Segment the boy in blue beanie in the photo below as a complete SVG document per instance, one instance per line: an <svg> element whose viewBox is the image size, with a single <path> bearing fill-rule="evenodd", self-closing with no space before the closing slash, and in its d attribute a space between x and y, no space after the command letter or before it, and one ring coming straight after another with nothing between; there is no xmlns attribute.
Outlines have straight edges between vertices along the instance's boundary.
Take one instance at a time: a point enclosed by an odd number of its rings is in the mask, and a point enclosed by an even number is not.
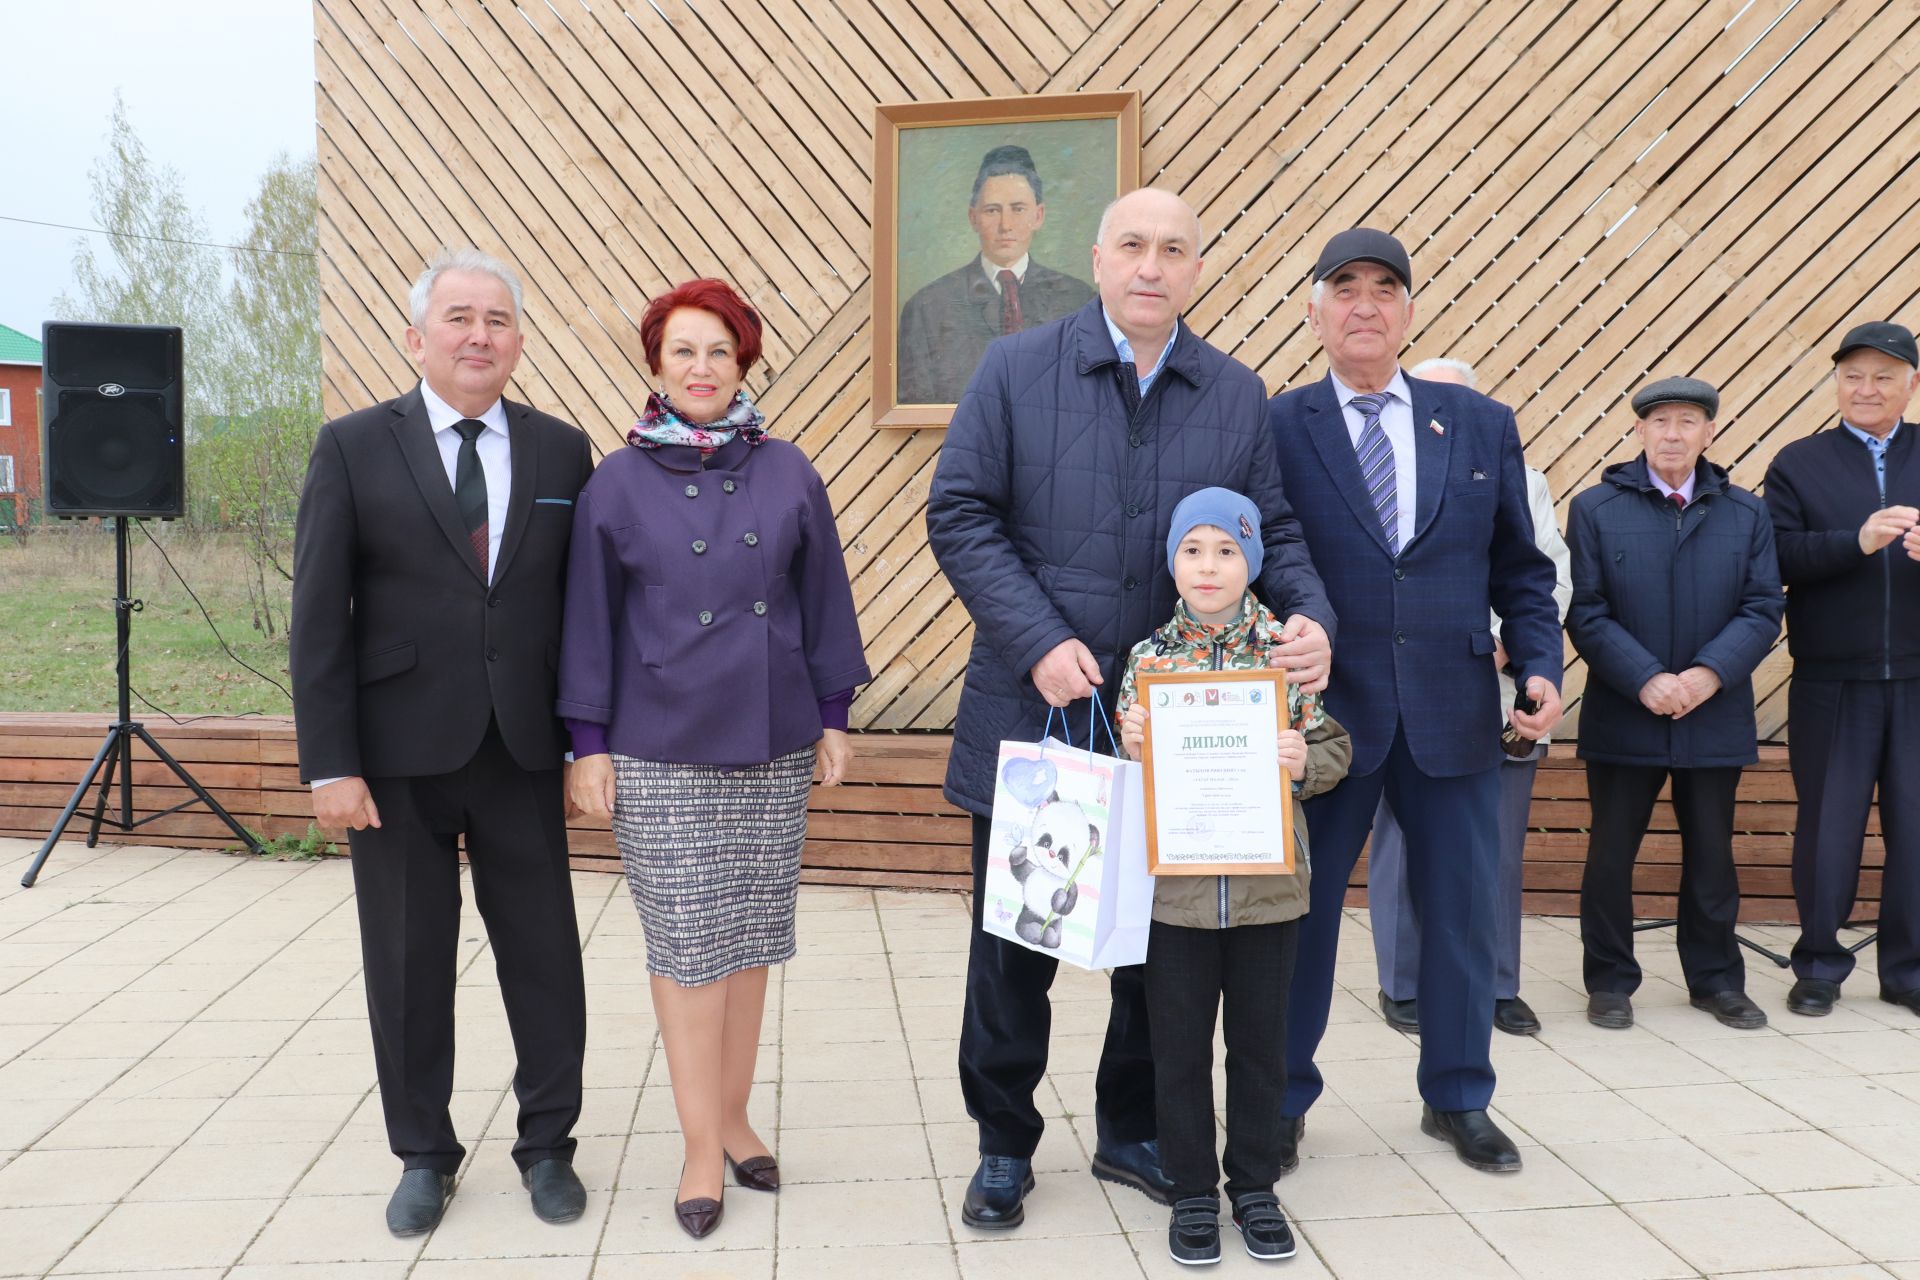
<svg viewBox="0 0 1920 1280"><path fill-rule="evenodd" d="M1176 1262L1196 1266L1220 1261L1220 1160L1216 1158L1212 1073L1215 1015L1224 998L1228 1127L1224 1164L1233 1221L1250 1256L1261 1260L1291 1257L1296 1244L1272 1188L1281 1173L1281 1105L1285 1087L1286 1010L1301 917L1309 905L1307 832L1300 799L1331 789L1346 775L1352 747L1346 731L1322 710L1318 697L1287 686L1288 729L1281 734L1280 763L1291 780L1297 871L1293 875L1161 876L1156 882L1145 978L1154 1059L1158 1139L1163 1170L1173 1184L1168 1250ZM1174 510L1167 541L1168 563L1181 600L1172 619L1131 650L1116 705L1123 747L1137 761L1142 753L1149 714L1136 695L1137 672L1265 668L1283 625L1247 588L1259 575L1263 555L1258 508L1243 495L1221 487L1189 494Z"/></svg>

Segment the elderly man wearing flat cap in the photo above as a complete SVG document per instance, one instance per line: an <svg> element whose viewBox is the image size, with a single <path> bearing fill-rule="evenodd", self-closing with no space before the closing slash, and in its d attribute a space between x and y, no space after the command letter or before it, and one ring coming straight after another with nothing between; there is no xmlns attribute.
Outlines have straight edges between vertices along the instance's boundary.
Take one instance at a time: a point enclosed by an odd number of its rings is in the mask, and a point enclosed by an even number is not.
<svg viewBox="0 0 1920 1280"><path fill-rule="evenodd" d="M1789 695L1790 758L1799 804L1793 851L1793 880L1802 930L1791 954L1796 980L1789 994L1790 1011L1812 1017L1829 1013L1856 961L1837 933L1853 913L1867 819L1877 786L1885 848L1877 955L1880 998L1920 1014L1920 444L1902 416L1920 381L1920 351L1910 330L1876 321L1849 330L1834 356L1839 424L1783 447L1766 474L1765 493L1777 536L1794 670Z"/></svg>
<svg viewBox="0 0 1920 1280"><path fill-rule="evenodd" d="M1735 935L1740 897L1732 847L1736 792L1743 767L1758 760L1752 674L1777 638L1784 609L1771 522L1764 504L1703 456L1715 433L1719 398L1715 387L1694 377L1670 377L1651 383L1631 398L1642 456L1606 468L1599 483L1573 498L1567 535L1575 590L1566 629L1589 669L1576 752L1586 763L1592 818L1581 896L1581 927L1589 1022L1611 1029L1633 1024L1631 998L1643 976L1633 951L1633 867L1657 797L1670 778L1683 851L1675 938L1692 1005L1732 1028L1757 1029L1767 1017L1744 992L1745 971Z"/></svg>
<svg viewBox="0 0 1920 1280"><path fill-rule="evenodd" d="M1491 612L1503 618L1502 641L1534 710L1512 713L1519 733L1536 740L1559 718L1562 647L1553 563L1536 545L1521 443L1511 409L1464 387L1409 377L1398 366L1413 314L1411 265L1404 247L1385 232L1358 227L1332 237L1316 264L1307 320L1327 350L1329 376L1273 397L1268 419L1305 540L1344 630L1326 693L1326 710L1350 729L1352 770L1342 785L1305 803L1316 862L1290 996L1283 1166L1296 1167L1305 1114L1324 1087L1314 1056L1328 1020L1345 889L1384 794L1405 831L1404 875L1422 926L1417 994L1423 1131L1448 1141L1469 1166L1497 1173L1519 1169L1520 1153L1486 1112L1495 1087L1489 1045L1494 1017L1501 737Z"/></svg>

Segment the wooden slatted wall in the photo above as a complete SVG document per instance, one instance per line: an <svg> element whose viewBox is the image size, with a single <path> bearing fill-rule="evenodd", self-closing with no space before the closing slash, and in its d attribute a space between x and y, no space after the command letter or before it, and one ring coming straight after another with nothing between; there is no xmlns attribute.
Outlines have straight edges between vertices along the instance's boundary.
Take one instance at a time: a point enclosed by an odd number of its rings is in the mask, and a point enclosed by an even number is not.
<svg viewBox="0 0 1920 1280"><path fill-rule="evenodd" d="M767 361L750 382L780 432L800 442L830 484L876 677L853 709L857 728L936 730L950 726L971 628L927 552L922 509L942 433L872 429L868 409L873 116L875 103L1085 90L1142 92L1145 180L1181 192L1202 211L1208 271L1189 320L1279 388L1320 374L1324 360L1304 322L1306 272L1326 235L1359 222L1392 230L1410 246L1420 279L1410 360L1444 353L1475 363L1491 393L1517 407L1531 462L1546 469L1561 503L1633 450L1627 396L1648 377L1690 371L1722 386L1722 436L1711 453L1751 487L1781 443L1822 427L1832 410L1828 353L1845 327L1868 318L1920 322L1911 257L1920 237L1920 8L1910 0L1288 0L618 0L316 0L326 406L333 414L392 395L415 377L398 343L406 284L437 243L466 240L514 260L526 275L528 344L512 394L583 424L603 447L614 444L648 387L634 323L650 294L697 273L732 278L765 314ZM1762 735L1780 738L1785 717L1783 645L1761 672Z"/></svg>

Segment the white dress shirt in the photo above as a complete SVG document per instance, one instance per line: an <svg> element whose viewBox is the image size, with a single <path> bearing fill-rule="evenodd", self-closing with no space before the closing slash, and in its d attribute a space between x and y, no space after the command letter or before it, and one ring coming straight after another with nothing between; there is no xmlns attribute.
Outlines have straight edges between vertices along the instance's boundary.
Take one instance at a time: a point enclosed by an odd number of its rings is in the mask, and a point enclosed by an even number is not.
<svg viewBox="0 0 1920 1280"><path fill-rule="evenodd" d="M497 563L504 529L507 520L511 481L511 448L503 402L497 401L477 418L488 428L476 438L476 446L486 482L488 502L488 581ZM457 461L462 439L455 426L467 416L443 401L423 379L419 386L450 487L456 484Z"/></svg>
<svg viewBox="0 0 1920 1280"><path fill-rule="evenodd" d="M1649 459L1647 463L1647 474L1665 498L1670 498L1677 493L1682 498L1683 504L1691 505L1696 484L1697 468L1690 470L1684 482L1679 486L1671 486L1654 470Z"/></svg>
<svg viewBox="0 0 1920 1280"><path fill-rule="evenodd" d="M1403 370L1397 369L1384 391L1388 398L1380 416L1380 424L1393 451L1397 505L1398 547L1403 551L1414 536L1416 512L1416 481L1415 434L1410 391ZM1349 403L1358 393L1342 383L1338 376L1330 372L1330 377L1357 455L1360 437L1365 423L1365 415Z"/></svg>
<svg viewBox="0 0 1920 1280"><path fill-rule="evenodd" d="M511 481L511 448L503 402L498 400L477 419L488 427L475 440L487 486L489 543L488 556L488 577L490 582L498 556L507 515ZM467 417L441 399L424 379L418 384L451 489L456 483L458 453L462 440L454 425ZM315 790L343 779L339 776L312 780L310 787Z"/></svg>
<svg viewBox="0 0 1920 1280"><path fill-rule="evenodd" d="M982 269L997 294L1003 291L998 273L1003 270L1010 270L1014 273L1017 283L1024 284L1024 278L1030 264L1030 254L1024 254L1014 263L1004 268L995 264L983 254L978 258Z"/></svg>

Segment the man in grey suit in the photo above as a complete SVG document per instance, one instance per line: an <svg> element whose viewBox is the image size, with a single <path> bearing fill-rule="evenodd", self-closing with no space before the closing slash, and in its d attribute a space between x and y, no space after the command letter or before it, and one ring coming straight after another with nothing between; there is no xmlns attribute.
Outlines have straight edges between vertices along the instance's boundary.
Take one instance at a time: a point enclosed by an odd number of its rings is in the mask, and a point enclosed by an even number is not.
<svg viewBox="0 0 1920 1280"><path fill-rule="evenodd" d="M1546 755L1546 737L1534 742L1514 736L1500 772L1498 901L1495 919L1494 1027L1511 1035L1532 1035L1540 1031L1539 1019L1519 993L1520 932L1524 846L1538 761ZM1380 981L1379 1006L1388 1024L1408 1033L1418 1033L1417 993L1419 969L1420 923L1411 901L1405 873L1405 835L1384 795L1374 822L1368 860L1368 901ZM1525 470L1536 545L1554 561L1555 570L1554 598L1563 622L1573 593L1569 553L1556 521L1552 493L1544 474L1530 467ZM1434 357L1412 367L1411 377L1478 389L1473 367L1461 361ZM1493 717L1503 725L1515 692L1496 614L1492 616L1495 641L1494 665L1500 673L1500 704Z"/></svg>

